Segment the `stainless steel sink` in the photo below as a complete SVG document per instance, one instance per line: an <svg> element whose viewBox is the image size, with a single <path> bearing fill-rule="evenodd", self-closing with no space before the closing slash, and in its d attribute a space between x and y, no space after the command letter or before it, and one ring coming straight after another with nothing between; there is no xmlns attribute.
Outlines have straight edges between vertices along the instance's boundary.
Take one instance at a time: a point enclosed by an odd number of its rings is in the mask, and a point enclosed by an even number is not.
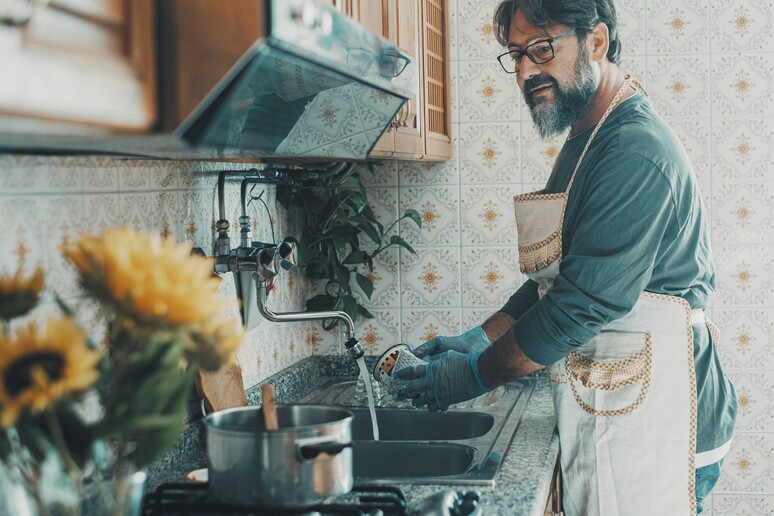
<svg viewBox="0 0 774 516"><path fill-rule="evenodd" d="M534 379L523 378L465 403L454 405L445 413L430 413L423 409L406 408L405 404L395 406L388 396L383 397L376 411L381 440L373 441L370 416L364 402L355 401L355 379L333 381L301 401L305 403L324 404L345 406L353 412L353 463L356 482L365 485L389 485L394 483L493 485L502 460L518 428L524 410L534 387Z"/></svg>

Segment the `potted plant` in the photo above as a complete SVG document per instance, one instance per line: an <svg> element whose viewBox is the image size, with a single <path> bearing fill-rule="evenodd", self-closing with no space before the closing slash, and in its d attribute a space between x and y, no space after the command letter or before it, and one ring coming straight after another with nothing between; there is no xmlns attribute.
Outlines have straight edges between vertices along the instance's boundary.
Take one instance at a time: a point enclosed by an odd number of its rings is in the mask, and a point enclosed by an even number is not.
<svg viewBox="0 0 774 516"><path fill-rule="evenodd" d="M286 209L298 212L304 220L304 230L299 242L299 264L310 278L327 280L323 293L313 296L305 302L308 311L335 310L345 311L355 322L358 317L373 318L372 314L352 295L353 279L369 300L375 287L369 274L373 271L375 257L390 247L401 247L416 255L413 248L397 234L391 234L394 227L402 220L412 221L421 229L421 217L416 210L408 209L386 228L378 219L369 203L367 192L356 172L341 185L324 187L303 187L296 185L279 186L277 192L277 199ZM337 324L337 320L324 322L324 328L329 331Z"/></svg>

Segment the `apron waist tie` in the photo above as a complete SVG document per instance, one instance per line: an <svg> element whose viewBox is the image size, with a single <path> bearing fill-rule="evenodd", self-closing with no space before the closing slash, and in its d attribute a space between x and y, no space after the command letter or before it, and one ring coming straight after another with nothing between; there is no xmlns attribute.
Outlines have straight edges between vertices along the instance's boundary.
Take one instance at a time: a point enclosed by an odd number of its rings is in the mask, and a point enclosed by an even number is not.
<svg viewBox="0 0 774 516"><path fill-rule="evenodd" d="M703 309L691 309L691 325L697 325L706 324L710 331L712 339L714 345L717 346L720 338L719 331L718 327L710 320L706 317Z"/></svg>

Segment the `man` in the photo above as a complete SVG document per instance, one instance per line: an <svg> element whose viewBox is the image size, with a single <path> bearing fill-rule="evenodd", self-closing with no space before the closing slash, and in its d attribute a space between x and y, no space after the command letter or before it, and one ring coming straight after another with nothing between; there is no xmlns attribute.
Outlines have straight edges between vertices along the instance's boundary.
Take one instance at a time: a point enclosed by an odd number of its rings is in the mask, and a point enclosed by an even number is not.
<svg viewBox="0 0 774 516"><path fill-rule="evenodd" d="M514 75L542 138L570 131L544 190L515 197L520 268L529 278L498 313L461 336L435 338L414 350L426 362L397 372L398 396L434 411L479 395L518 377L548 366L560 438L564 509L568 515L603 514L683 514L703 511L701 503L718 479L722 460L730 446L736 410L735 392L722 370L715 347L717 336L703 312L714 289L715 277L704 210L691 164L674 133L656 114L636 82L624 77L618 66L621 49L613 0L514 0L501 2L493 18L498 41L509 50L498 58L505 71Z"/></svg>

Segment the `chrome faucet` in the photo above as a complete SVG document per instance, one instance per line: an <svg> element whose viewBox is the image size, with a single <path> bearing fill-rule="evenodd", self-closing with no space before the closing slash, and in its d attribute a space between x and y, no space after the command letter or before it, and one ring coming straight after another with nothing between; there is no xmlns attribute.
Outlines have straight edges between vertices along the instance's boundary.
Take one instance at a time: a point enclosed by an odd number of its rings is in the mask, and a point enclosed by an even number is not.
<svg viewBox="0 0 774 516"><path fill-rule="evenodd" d="M279 244L270 244L252 241L251 228L251 219L247 214L247 186L251 183L270 183L277 182L273 175L267 177L267 172L254 169L249 171L231 173L243 178L240 189L242 214L239 218L240 232L240 245L235 249L230 249L229 223L225 216L225 202L224 185L226 172L221 172L218 183L218 198L220 217L216 224L218 234L214 243L215 272L220 275L230 272L251 272L257 288L257 304L259 312L265 319L274 322L293 322L335 319L341 321L346 326L344 347L351 358L358 359L364 355L364 349L355 337L355 327L352 319L345 311L299 311L280 313L273 312L265 305L273 279L283 270L289 271L297 266L297 241L291 237L286 238ZM340 167L332 171L326 178L333 178L338 181L344 172L351 173L351 167L344 168ZM276 171L268 173L276 175Z"/></svg>

